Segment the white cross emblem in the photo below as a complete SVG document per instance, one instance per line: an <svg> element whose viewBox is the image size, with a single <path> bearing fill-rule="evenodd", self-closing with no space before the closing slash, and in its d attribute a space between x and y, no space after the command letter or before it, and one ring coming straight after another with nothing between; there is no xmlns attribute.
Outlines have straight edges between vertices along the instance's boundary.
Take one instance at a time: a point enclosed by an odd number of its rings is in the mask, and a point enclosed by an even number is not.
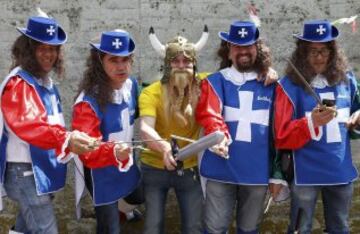
<svg viewBox="0 0 360 234"><path fill-rule="evenodd" d="M52 115L48 115L48 123L52 125L58 124L62 126L65 126L64 118L62 113L60 112L59 107L59 101L54 93L50 97L51 104L51 108L53 112Z"/></svg>
<svg viewBox="0 0 360 234"><path fill-rule="evenodd" d="M340 122L346 123L349 118L350 114L350 110L348 107L346 108L337 109L337 117L333 119L327 124L326 125L326 142L329 143L340 142L342 141L341 136L339 125ZM330 92L326 92L328 93L320 93L321 100L322 99L330 99L334 100L334 93ZM324 126L320 127L319 135L318 135L316 140L319 141L321 138L323 134L322 127ZM310 116L312 112L307 112L306 114Z"/></svg>
<svg viewBox="0 0 360 234"><path fill-rule="evenodd" d="M133 137L133 125L130 125L130 117L129 108L126 108L121 111L121 118L120 120L118 119L117 121L121 121L123 129L120 131L109 134L109 140L112 141L131 141Z"/></svg>
<svg viewBox="0 0 360 234"><path fill-rule="evenodd" d="M245 29L246 28L241 28L241 31L238 31L238 33L241 37L242 38L246 37L244 36L248 34L247 30L246 32Z"/></svg>
<svg viewBox="0 0 360 234"><path fill-rule="evenodd" d="M251 127L251 123L267 126L269 125L269 109L253 110L252 105L254 96L253 92L249 91L239 91L239 97L240 108L236 108L227 106L226 105L224 111L225 121L232 122L238 122L235 140L239 141L252 142Z"/></svg>
<svg viewBox="0 0 360 234"><path fill-rule="evenodd" d="M323 27L323 25L320 25L319 28L315 29L317 30L315 31L319 33L319 35L323 35L324 32L326 32L326 28Z"/></svg>
<svg viewBox="0 0 360 234"><path fill-rule="evenodd" d="M118 39L120 38L116 38L115 41L112 42L112 45L115 46L116 50L117 49L121 48L119 47L122 46L122 42Z"/></svg>
<svg viewBox="0 0 360 234"><path fill-rule="evenodd" d="M51 37L55 31L54 26L52 25L49 26L51 27L47 29L46 31Z"/></svg>

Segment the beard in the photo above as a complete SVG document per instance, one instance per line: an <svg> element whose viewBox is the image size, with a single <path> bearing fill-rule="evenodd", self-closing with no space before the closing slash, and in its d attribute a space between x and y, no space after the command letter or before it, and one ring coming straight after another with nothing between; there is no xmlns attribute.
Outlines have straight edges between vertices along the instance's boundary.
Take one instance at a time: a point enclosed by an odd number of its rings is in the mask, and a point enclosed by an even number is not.
<svg viewBox="0 0 360 234"><path fill-rule="evenodd" d="M170 73L170 77L168 83L164 85L166 90L166 96L164 100L165 113L166 117L176 121L181 127L185 127L190 125L194 123L194 115L193 110L195 106L196 89L197 84L194 78L194 69L172 69Z"/></svg>
<svg viewBox="0 0 360 234"><path fill-rule="evenodd" d="M239 72L248 72L254 69L254 65L255 63L256 57L254 57L251 53L247 53L245 54L241 54L237 55L234 62L233 62L235 66Z"/></svg>
<svg viewBox="0 0 360 234"><path fill-rule="evenodd" d="M174 68L176 69L172 69L170 73L170 80L169 84L172 89L177 93L179 93L183 90L184 92L186 88L191 85L193 79L194 73L193 69L178 69Z"/></svg>

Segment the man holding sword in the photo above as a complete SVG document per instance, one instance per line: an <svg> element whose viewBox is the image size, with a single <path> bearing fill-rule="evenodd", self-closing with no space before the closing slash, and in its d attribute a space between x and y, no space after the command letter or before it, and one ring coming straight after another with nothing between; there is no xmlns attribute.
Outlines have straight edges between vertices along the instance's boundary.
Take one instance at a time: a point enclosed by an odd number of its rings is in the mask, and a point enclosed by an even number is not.
<svg viewBox="0 0 360 234"><path fill-rule="evenodd" d="M142 152L141 157L146 209L144 234L155 234L164 233L165 207L167 194L170 189L174 189L179 205L181 216L181 234L202 234L202 212L203 198L198 173L196 157L192 157L180 162L175 161L174 154L176 154L175 148L171 146L170 142L161 139L169 140L172 134L193 139L198 139L199 127L195 122L193 111L197 102L199 91L199 78L196 72L196 54L204 45L208 34L206 27L199 41L195 44L188 42L186 38L179 36L174 38L165 45L161 44L154 32L150 30L150 40L155 49L164 59L164 73L162 79L145 88L140 95L139 99L140 121L140 132L142 139L147 140L146 145L151 150ZM179 141L180 148L186 145L186 141Z"/></svg>
<svg viewBox="0 0 360 234"><path fill-rule="evenodd" d="M294 35L297 39L296 48L292 55L285 72L286 76L279 81L279 85L276 90L275 113L275 144L278 149L292 149L294 178L291 184L291 205L290 224L287 233L311 233L312 222L318 194L321 193L324 206L325 228L326 233L349 233L348 218L353 189L352 181L357 178L358 173L352 162L350 144L350 131L359 124L359 106L357 83L354 74L348 70L345 57L341 52L335 40L339 33L336 27L332 26L329 21L322 20L304 22L304 30L302 35Z"/></svg>

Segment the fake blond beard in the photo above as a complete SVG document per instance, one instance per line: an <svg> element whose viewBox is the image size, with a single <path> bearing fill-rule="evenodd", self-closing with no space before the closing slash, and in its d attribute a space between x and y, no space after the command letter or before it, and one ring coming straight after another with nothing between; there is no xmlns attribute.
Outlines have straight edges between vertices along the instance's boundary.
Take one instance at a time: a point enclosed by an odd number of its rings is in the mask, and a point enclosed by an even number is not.
<svg viewBox="0 0 360 234"><path fill-rule="evenodd" d="M165 119L168 125L170 121L175 121L182 127L194 126L193 125L195 121L194 116L194 111L196 106L199 93L199 86L197 82L194 78L194 73L193 69L172 69L170 75L169 82L162 85L163 99L165 115Z"/></svg>

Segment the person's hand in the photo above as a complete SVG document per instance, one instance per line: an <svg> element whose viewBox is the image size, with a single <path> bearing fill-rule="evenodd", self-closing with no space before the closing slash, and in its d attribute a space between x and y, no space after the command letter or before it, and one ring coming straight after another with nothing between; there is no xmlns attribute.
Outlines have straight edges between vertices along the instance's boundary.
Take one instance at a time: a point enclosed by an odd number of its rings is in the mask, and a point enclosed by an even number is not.
<svg viewBox="0 0 360 234"><path fill-rule="evenodd" d="M278 81L279 77L277 72L273 69L271 67L267 70L269 71L265 74L265 78L264 85L267 86L274 83Z"/></svg>
<svg viewBox="0 0 360 234"><path fill-rule="evenodd" d="M175 170L177 165L177 163L172 154L171 150L172 149L168 150L163 154L163 161L166 169L169 170Z"/></svg>
<svg viewBox="0 0 360 234"><path fill-rule="evenodd" d="M128 144L119 142L120 143L116 143L114 147L115 156L118 161L123 161L129 158L130 154L132 149L130 148Z"/></svg>
<svg viewBox="0 0 360 234"><path fill-rule="evenodd" d="M228 151L229 139L228 141L227 137L223 137L225 138L218 144L212 147L211 146L211 151L212 151L218 155L222 157L227 159L228 157Z"/></svg>
<svg viewBox="0 0 360 234"><path fill-rule="evenodd" d="M346 125L349 130L353 130L355 128L360 125L360 110L355 112L350 116L350 117L347 122Z"/></svg>
<svg viewBox="0 0 360 234"><path fill-rule="evenodd" d="M99 139L88 136L86 133L77 131L78 130L75 130L70 133L69 146L68 146L70 151L76 154L82 154L95 150L100 146L100 142Z"/></svg>
<svg viewBox="0 0 360 234"><path fill-rule="evenodd" d="M281 190L284 185L281 184L269 183L269 190L271 194L272 197L275 198L278 196Z"/></svg>
<svg viewBox="0 0 360 234"><path fill-rule="evenodd" d="M331 107L323 106L317 106L312 110L311 115L311 116L314 128L325 125L331 121L332 119L336 117L337 113L336 108L335 106Z"/></svg>

